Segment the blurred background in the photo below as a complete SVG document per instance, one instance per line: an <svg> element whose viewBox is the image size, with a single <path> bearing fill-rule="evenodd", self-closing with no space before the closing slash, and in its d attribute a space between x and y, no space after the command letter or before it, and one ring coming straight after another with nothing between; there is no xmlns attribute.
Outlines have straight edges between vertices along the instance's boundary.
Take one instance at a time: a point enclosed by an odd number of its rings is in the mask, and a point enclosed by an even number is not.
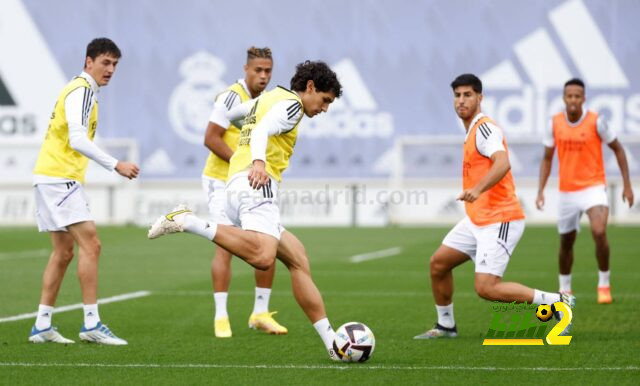
<svg viewBox="0 0 640 386"><path fill-rule="evenodd" d="M87 43L95 37L107 36L117 43L124 54L109 85L99 92L100 114L97 143L116 157L140 163L141 178L131 183L92 164L87 180L88 195L95 218L101 224L147 223L179 202L189 203L204 217L208 212L199 179L208 153L202 142L215 95L243 75L247 47L271 47L274 57L274 72L269 88L288 84L296 64L307 59L325 61L338 73L345 93L323 116L303 120L291 165L284 177L281 202L283 221L287 225L368 226L453 223L463 217L463 206L454 200L461 189L460 168L464 131L453 110L450 82L460 73L473 72L484 81L483 111L495 119L506 133L519 196L531 223L553 223L556 218L557 180L552 176L546 190L547 204L544 212L534 209L538 169L543 150L540 137L551 115L563 109L561 95L563 83L571 77L581 77L587 85L587 106L606 116L626 149L636 195L640 197L640 35L637 28L640 2L633 0L601 1L595 0L541 1L401 0L341 1L245 0L241 2L193 0L83 1L1 0L0 5L0 225L35 225L31 173L58 92L68 80L81 72ZM640 203L630 209L622 202L618 167L612 152L605 148L612 222L640 224Z"/></svg>

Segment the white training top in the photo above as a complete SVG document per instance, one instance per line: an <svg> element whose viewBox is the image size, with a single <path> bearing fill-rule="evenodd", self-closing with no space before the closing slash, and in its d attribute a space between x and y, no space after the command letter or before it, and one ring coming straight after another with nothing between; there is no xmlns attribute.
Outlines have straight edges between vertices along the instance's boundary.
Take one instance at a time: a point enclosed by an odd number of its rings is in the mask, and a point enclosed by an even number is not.
<svg viewBox="0 0 640 386"><path fill-rule="evenodd" d="M597 121L597 135L607 144L609 144L617 138L615 131L609 126L606 120L603 116L599 115ZM553 133L553 119L550 119L543 135L542 143L547 147L555 147L555 141ZM565 110L564 115L569 126L575 127L581 124L587 113L587 109L583 109L583 114L577 122L573 123L569 121Z"/></svg>

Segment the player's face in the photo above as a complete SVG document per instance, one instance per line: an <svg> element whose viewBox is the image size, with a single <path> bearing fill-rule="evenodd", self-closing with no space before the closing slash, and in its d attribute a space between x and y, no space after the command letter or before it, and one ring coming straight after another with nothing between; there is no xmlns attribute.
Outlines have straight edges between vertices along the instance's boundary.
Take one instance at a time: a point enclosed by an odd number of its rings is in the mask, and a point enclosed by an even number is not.
<svg viewBox="0 0 640 386"><path fill-rule="evenodd" d="M584 88L578 85L569 85L564 88L563 100L566 106L567 114L571 115L580 114L582 110L582 106L585 100L584 92Z"/></svg>
<svg viewBox="0 0 640 386"><path fill-rule="evenodd" d="M471 86L457 86L453 91L454 93L454 109L459 117L464 120L468 120L474 117L479 111L480 104L482 100L482 94L476 93Z"/></svg>
<svg viewBox="0 0 640 386"><path fill-rule="evenodd" d="M99 86L104 86L108 84L116 69L119 59L108 53L101 54L94 59L87 56L84 70L94 78Z"/></svg>
<svg viewBox="0 0 640 386"><path fill-rule="evenodd" d="M302 93L301 97L303 104L305 116L306 115L311 118L320 113L328 111L329 106L335 99L335 95L332 91L326 92L317 90L313 81L309 79L306 90Z"/></svg>
<svg viewBox="0 0 640 386"><path fill-rule="evenodd" d="M254 58L249 60L247 64L244 65L245 75L245 80L253 98L254 97L258 96L267 86L271 78L273 63L271 59L263 58Z"/></svg>

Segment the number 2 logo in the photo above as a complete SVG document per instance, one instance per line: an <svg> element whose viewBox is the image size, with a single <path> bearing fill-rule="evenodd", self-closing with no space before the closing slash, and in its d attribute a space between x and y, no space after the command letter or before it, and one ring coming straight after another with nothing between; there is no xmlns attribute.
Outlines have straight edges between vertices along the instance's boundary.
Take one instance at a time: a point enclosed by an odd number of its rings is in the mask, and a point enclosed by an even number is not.
<svg viewBox="0 0 640 386"><path fill-rule="evenodd" d="M569 345L572 338L572 336L560 336L560 332L561 334L571 322L572 318L572 309L562 302L557 302L553 304L556 311L562 312L563 315L561 320L555 325L546 337L546 340L549 345Z"/></svg>

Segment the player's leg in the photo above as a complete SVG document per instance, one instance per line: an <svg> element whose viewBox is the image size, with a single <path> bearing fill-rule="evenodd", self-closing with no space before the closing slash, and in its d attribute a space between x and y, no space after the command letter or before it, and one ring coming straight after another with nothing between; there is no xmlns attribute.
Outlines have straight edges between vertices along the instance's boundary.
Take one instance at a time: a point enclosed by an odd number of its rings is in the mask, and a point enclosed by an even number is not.
<svg viewBox="0 0 640 386"><path fill-rule="evenodd" d="M453 337L458 336L454 317L453 302L453 295L454 287L452 270L459 265L469 260L475 254L476 242L468 226L469 219L465 218L456 224L444 239L442 244L430 258L430 277L437 315L437 321L434 327L422 334L415 336L414 339L428 339L444 337Z"/></svg>
<svg viewBox="0 0 640 386"><path fill-rule="evenodd" d="M337 359L333 351L333 342L335 337L335 333L327 318L323 300L320 292L314 282L311 275L309 263L305 248L298 238L289 231L284 231L281 235L280 243L278 247L277 258L285 264L290 274L293 293L297 302L309 319L320 336L332 359Z"/></svg>
<svg viewBox="0 0 640 386"><path fill-rule="evenodd" d="M217 247L211 265L211 274L214 292L213 296L215 305L214 326L214 333L216 337L223 338L231 337L232 335L227 309L227 301L231 275L231 262L232 254L221 247Z"/></svg>
<svg viewBox="0 0 640 386"><path fill-rule="evenodd" d="M96 227L94 221L84 221L67 226L67 228L78 246L78 258L77 275L79 280L82 293L83 308L84 314L84 323L79 335L81 340L94 343L114 345L127 345L126 341L114 335L107 326L102 323L99 314L97 302L98 274L99 259L101 251L101 243L99 239Z"/></svg>
<svg viewBox="0 0 640 386"><path fill-rule="evenodd" d="M256 285L255 292L254 307L249 319L248 324L249 328L262 330L270 334L282 335L288 333L287 328L278 323L272 316L277 312L269 312L269 303L272 285L274 279L276 267L275 260L271 267L265 271L255 270L255 279Z"/></svg>
<svg viewBox="0 0 640 386"><path fill-rule="evenodd" d="M52 231L50 234L52 246L52 252L43 274L41 296L35 323L30 335L29 340L35 343L55 342L58 343L74 343L74 342L61 336L52 326L52 316L54 307L61 284L67 269L73 257L74 240L69 233L62 231Z"/></svg>
<svg viewBox="0 0 640 386"><path fill-rule="evenodd" d="M571 272L574 259L573 249L579 227L579 223L582 212L580 205L580 192L560 192L559 196L558 219L557 229L560 236L560 243L558 255L559 273L558 279L559 281L559 292L572 294L572 285L571 287L572 277Z"/></svg>
<svg viewBox="0 0 640 386"><path fill-rule="evenodd" d="M612 303L612 298L610 288L610 250L606 232L609 211L607 206L599 205L586 210L590 221L592 235L595 243L596 254L599 272L598 291L598 303L603 304L608 304Z"/></svg>
<svg viewBox="0 0 640 386"><path fill-rule="evenodd" d="M75 183L56 183L54 184L39 184L34 187L38 228L40 232L48 231L50 235L53 249L43 275L40 303L35 324L32 329L28 340L35 343L53 342L58 343L74 343L73 341L65 338L57 332L55 328L51 326L51 319L58 293L67 268L73 257L74 239L67 231L66 226L79 218L85 217L89 214L77 209L76 200L82 201L80 186Z"/></svg>

